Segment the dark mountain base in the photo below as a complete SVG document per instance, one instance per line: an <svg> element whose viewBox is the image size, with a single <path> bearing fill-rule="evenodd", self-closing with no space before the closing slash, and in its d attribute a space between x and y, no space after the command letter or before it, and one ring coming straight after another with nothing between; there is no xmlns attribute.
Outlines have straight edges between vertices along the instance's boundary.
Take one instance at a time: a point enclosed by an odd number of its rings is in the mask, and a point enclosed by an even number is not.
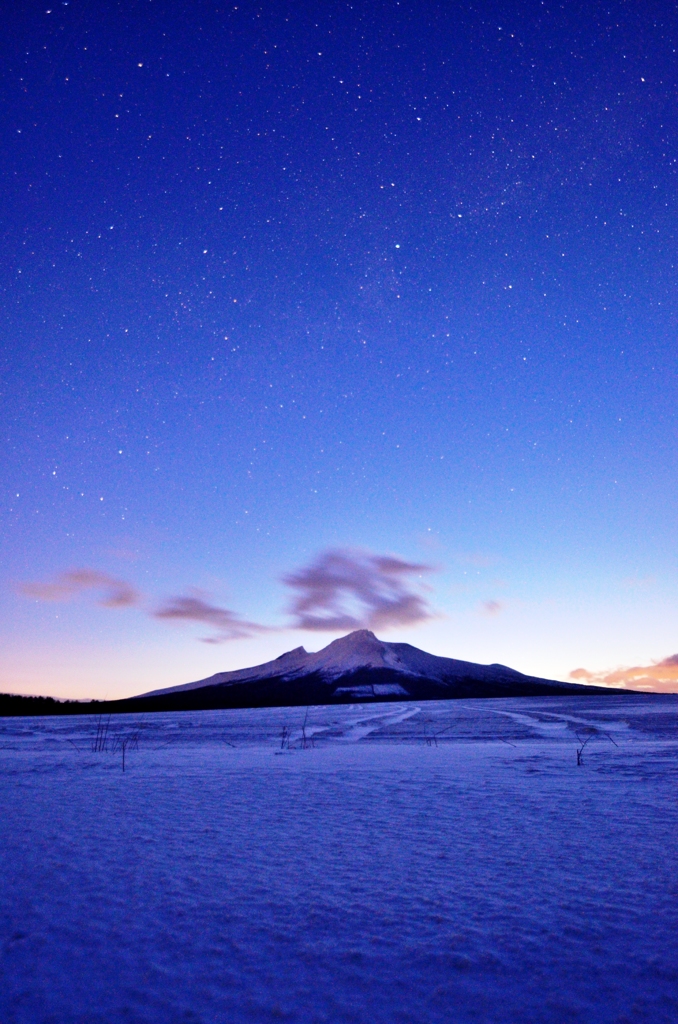
<svg viewBox="0 0 678 1024"><path fill-rule="evenodd" d="M21 716L134 713L228 709L234 708L300 706L455 699L504 698L508 697L618 694L632 691L546 681L526 677L504 683L483 681L472 677L457 677L442 681L413 677L388 669L361 669L328 682L318 673L308 674L299 679L275 677L253 682L211 686L148 697L141 697L115 701L60 701L44 697L30 697L0 694L0 717ZM395 684L407 690L406 694L378 693L373 688ZM359 687L360 694L345 691L353 691Z"/></svg>
<svg viewBox="0 0 678 1024"><path fill-rule="evenodd" d="M166 711L231 708L322 705L360 703L419 701L464 698L494 698L498 697L584 695L626 691L611 691L611 689L529 679L502 683L480 681L472 677L455 678L444 682L413 677L388 669L361 669L328 682L319 673L307 674L298 680L281 677L252 682L202 688L150 697L132 698L125 702L127 710L162 710ZM408 692L399 694L375 692L374 688L396 684ZM360 693L351 692L360 688Z"/></svg>

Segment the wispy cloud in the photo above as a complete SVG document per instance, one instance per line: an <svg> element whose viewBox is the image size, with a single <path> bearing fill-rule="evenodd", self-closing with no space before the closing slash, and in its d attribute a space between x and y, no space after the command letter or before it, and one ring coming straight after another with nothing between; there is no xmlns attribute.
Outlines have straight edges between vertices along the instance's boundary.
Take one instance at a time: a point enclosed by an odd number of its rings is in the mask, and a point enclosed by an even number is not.
<svg viewBox="0 0 678 1024"><path fill-rule="evenodd" d="M98 603L106 607L115 608L127 607L138 603L140 595L133 586L126 582L101 571L85 568L66 571L59 574L50 583L26 582L18 585L18 590L25 596L44 601L66 601L79 594L88 591L99 591Z"/></svg>
<svg viewBox="0 0 678 1024"><path fill-rule="evenodd" d="M656 577L649 575L644 577L640 577L634 576L625 578L622 582L623 586L628 589L647 589L653 587L656 583Z"/></svg>
<svg viewBox="0 0 678 1024"><path fill-rule="evenodd" d="M423 592L422 576L432 571L432 566L405 561L398 557L351 549L331 549L320 552L310 564L284 575L283 582L295 593L290 607L293 622L283 627L270 626L246 619L233 610L214 603L210 595L198 590L189 590L182 594L170 596L154 607L146 607L145 613L160 621L201 623L211 628L210 635L199 638L208 643L220 643L267 633L296 629L319 631L351 630L361 628L382 629L419 623L435 617ZM66 601L84 592L92 592L101 606L117 608L141 604L140 595L132 585L103 571L82 568L62 572L49 582L25 582L17 588L25 596L44 601Z"/></svg>
<svg viewBox="0 0 678 1024"><path fill-rule="evenodd" d="M202 638L205 643L217 643L249 637L256 634L271 631L269 627L242 619L237 613L210 603L202 596L190 595L171 597L159 608L152 613L154 617L162 620L189 621L204 623L209 625L217 631L214 636Z"/></svg>
<svg viewBox="0 0 678 1024"><path fill-rule="evenodd" d="M283 582L297 593L290 606L295 628L319 631L349 630L361 628L380 629L421 622L434 617L427 600L410 584L410 579L432 571L432 566L408 562L396 557L349 549L331 549L320 553L310 565L284 575Z"/></svg>
<svg viewBox="0 0 678 1024"><path fill-rule="evenodd" d="M457 561L462 564L469 565L479 568L487 568L495 565L499 560L497 556L480 552L463 552L457 555Z"/></svg>
<svg viewBox="0 0 678 1024"><path fill-rule="evenodd" d="M678 692L678 653L648 666L637 666L601 672L591 672L583 668L576 669L570 673L570 678L596 684L652 692Z"/></svg>
<svg viewBox="0 0 678 1024"><path fill-rule="evenodd" d="M482 603L482 608L485 614L494 616L498 614L504 607L502 603L496 600L487 600Z"/></svg>

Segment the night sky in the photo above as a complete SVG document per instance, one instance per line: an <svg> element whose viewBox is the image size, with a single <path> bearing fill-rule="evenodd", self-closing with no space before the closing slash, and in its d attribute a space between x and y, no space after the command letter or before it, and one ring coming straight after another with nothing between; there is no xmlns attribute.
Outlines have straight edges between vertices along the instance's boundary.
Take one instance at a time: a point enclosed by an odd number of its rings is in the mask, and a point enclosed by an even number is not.
<svg viewBox="0 0 678 1024"><path fill-rule="evenodd" d="M177 3L146 0L108 3L16 3L3 19L2 68L0 393L3 435L0 501L0 690L66 696L121 696L267 660L301 644L314 651L356 626L450 657L501 663L546 677L608 680L677 688L677 442L678 13L672 3L506 2Z"/></svg>

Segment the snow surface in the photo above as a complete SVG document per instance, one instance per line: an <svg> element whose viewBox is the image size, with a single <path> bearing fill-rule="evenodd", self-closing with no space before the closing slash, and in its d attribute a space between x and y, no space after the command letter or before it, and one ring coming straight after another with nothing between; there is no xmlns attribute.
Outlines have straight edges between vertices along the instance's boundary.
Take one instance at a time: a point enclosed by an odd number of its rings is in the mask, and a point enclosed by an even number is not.
<svg viewBox="0 0 678 1024"><path fill-rule="evenodd" d="M92 717L1 719L0 724L0 1020L5 1024L210 1024L256 1022L416 1022L420 1024L614 1024L678 1022L678 701L673 696L563 697L198 712L112 718L105 752L92 752L98 722ZM119 741L137 733L138 749L128 743L124 775ZM580 768L575 751L589 737Z"/></svg>

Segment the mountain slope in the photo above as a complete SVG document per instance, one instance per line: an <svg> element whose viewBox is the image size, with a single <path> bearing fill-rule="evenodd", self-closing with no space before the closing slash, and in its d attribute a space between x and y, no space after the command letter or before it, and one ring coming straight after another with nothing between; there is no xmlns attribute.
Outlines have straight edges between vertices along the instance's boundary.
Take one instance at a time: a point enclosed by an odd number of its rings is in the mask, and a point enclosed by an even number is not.
<svg viewBox="0 0 678 1024"><path fill-rule="evenodd" d="M464 697L497 697L601 693L609 690L527 676L502 665L483 665L431 655L408 644L383 642L368 630L358 630L331 643L319 652L309 653L301 646L268 663L239 671L218 673L211 677L175 687L151 691L129 701L134 705L160 709L301 705L387 700L419 700Z"/></svg>

